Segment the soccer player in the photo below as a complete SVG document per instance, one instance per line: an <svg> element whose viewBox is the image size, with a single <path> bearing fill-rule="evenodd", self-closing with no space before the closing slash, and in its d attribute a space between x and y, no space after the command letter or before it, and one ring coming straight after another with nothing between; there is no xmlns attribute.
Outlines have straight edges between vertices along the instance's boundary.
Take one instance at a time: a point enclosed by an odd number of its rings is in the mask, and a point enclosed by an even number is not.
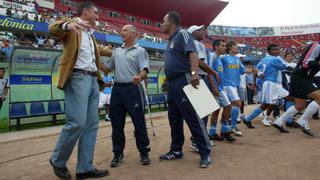
<svg viewBox="0 0 320 180"><path fill-rule="evenodd" d="M224 56L222 60L223 68L223 88L224 92L228 95L228 97L232 104L231 117L231 131L237 136L242 136L242 132L236 127L237 121L237 119L239 115L241 104L240 98L238 94L238 89L240 85L240 75L245 73L246 71L248 72L243 65L238 56L236 56L238 53L238 49L237 45L235 41L231 41L227 43L227 51L228 55Z"/></svg>
<svg viewBox="0 0 320 180"><path fill-rule="evenodd" d="M306 105L306 100L310 98L314 99L314 101L310 103L304 113L301 117L297 122L300 126L301 130L306 134L310 136L314 136L308 124L307 120L319 109L320 97L320 87L314 83L314 77L320 69L320 45L318 41L317 43L313 43L308 46L302 55L298 63L293 72L291 77L290 88L290 96L294 97L295 105L290 107L282 116L276 120L273 124L279 131L283 133L283 125L286 120L293 117L296 113L305 109Z"/></svg>
<svg viewBox="0 0 320 180"><path fill-rule="evenodd" d="M228 121L230 114L231 109L232 107L230 102L227 96L223 90L222 82L219 85L214 77L212 77L214 81L210 82L212 86L213 92L218 102L223 109L221 123L221 130L220 137L216 132L216 127L219 113L220 109L216 110L210 117L211 125L209 132L209 137L211 141L217 140L218 141L226 140L230 142L232 142L236 140L232 135L231 137L231 132L229 127L228 125ZM226 50L226 42L223 40L215 40L213 43L214 53L210 53L209 59L209 63L212 69L219 73L220 78L222 81L223 74L223 65L221 61L220 55L224 54ZM216 90L215 87L219 87Z"/></svg>
<svg viewBox="0 0 320 180"><path fill-rule="evenodd" d="M260 114L271 106L271 107L275 104L277 100L288 96L290 94L282 86L279 82L279 72L286 69L290 69L286 63L280 59L279 55L280 53L280 49L278 45L274 44L270 44L267 48L268 54L261 61L256 67L259 71L258 76L264 80L262 87L262 97L261 102L262 102L261 106L252 111L248 116L240 116L246 126L249 128L255 128L250 122Z"/></svg>

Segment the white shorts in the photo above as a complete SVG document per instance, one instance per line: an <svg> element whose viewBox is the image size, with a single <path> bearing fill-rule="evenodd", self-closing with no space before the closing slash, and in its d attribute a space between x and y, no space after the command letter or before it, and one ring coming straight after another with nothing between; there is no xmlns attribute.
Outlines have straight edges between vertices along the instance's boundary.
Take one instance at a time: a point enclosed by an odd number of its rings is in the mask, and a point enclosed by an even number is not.
<svg viewBox="0 0 320 180"><path fill-rule="evenodd" d="M220 91L219 94L219 102L221 107L225 107L231 104L228 98L228 96L223 92L225 91Z"/></svg>
<svg viewBox="0 0 320 180"><path fill-rule="evenodd" d="M231 102L235 101L240 100L240 98L238 94L238 89L237 87L229 86L223 86L223 90L228 97L228 98Z"/></svg>
<svg viewBox="0 0 320 180"><path fill-rule="evenodd" d="M283 87L281 84L268 81L266 81L263 83L262 90L262 97L261 102L264 104L276 104L277 100L280 99L281 99L289 95L289 92L283 88Z"/></svg>
<svg viewBox="0 0 320 180"><path fill-rule="evenodd" d="M105 94L101 92L100 91L99 101L98 108L100 108L104 107L105 104L110 104L110 100L111 94Z"/></svg>

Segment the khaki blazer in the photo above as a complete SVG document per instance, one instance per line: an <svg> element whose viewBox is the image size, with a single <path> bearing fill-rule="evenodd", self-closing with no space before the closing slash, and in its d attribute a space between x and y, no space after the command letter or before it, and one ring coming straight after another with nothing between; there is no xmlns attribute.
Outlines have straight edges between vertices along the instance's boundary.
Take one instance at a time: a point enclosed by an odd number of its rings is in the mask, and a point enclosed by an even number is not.
<svg viewBox="0 0 320 180"><path fill-rule="evenodd" d="M81 33L71 32L62 30L62 25L67 22L73 22L76 20L70 19L64 19L64 20L53 22L49 27L49 31L55 40L62 41L63 47L63 52L60 63L59 71L58 84L57 88L62 90L69 77L72 72L76 62L78 55L79 57L79 52L81 41ZM112 51L110 47L101 47L97 45L95 38L91 35L93 40L95 49L96 65L99 69L100 64L99 57L102 56L107 56L112 57ZM97 77L99 85L99 90L103 90L104 86L103 79L97 71Z"/></svg>

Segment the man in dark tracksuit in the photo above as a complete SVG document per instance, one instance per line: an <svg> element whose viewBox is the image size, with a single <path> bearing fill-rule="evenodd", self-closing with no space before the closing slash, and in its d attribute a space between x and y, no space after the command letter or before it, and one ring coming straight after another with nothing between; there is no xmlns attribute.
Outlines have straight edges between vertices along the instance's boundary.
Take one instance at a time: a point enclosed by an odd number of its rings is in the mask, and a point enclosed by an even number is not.
<svg viewBox="0 0 320 180"><path fill-rule="evenodd" d="M193 38L187 31L180 28L180 22L181 22L179 14L175 12L168 12L163 20L163 31L170 36L166 51L165 66L165 74L167 79L168 105L168 116L171 129L171 147L168 153L160 155L160 160L168 160L179 159L183 157L182 148L184 143L183 122L183 118L186 121L197 145L201 158L200 163L200 167L205 168L211 164L211 147L207 131L202 120L197 115L194 109L183 91L183 87L191 83L195 87L199 84L198 69L199 63Z"/></svg>
<svg viewBox="0 0 320 180"><path fill-rule="evenodd" d="M137 32L135 27L131 25L125 25L122 29L120 34L122 37L124 44L120 47L114 50L111 59L108 63L108 70L114 70L114 84L111 96L110 105L110 114L112 129L112 136L114 157L111 162L111 167L116 167L120 164L124 157L123 152L125 145L125 138L124 129L126 115L127 111L131 118L135 128L136 145L140 153L140 161L142 165L146 165L150 164L150 160L148 156L149 148L149 140L146 127L144 112L144 99L143 90L141 85L141 81L146 78L149 71L148 63L149 59L147 51L136 43Z"/></svg>

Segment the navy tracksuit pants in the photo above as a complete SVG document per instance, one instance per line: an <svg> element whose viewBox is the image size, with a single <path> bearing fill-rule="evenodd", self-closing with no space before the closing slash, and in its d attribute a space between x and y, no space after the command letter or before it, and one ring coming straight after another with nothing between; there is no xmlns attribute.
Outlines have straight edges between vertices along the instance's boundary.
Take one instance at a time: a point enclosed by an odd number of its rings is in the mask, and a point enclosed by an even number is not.
<svg viewBox="0 0 320 180"><path fill-rule="evenodd" d="M185 120L190 130L192 135L201 155L209 155L211 152L211 146L206 128L204 125L203 120L198 117L194 109L185 94L183 90L184 86L189 84L190 80L190 74L187 73L168 81L168 116L171 129L171 136L172 140L171 145L171 151L182 151L182 147L184 143L183 118Z"/></svg>
<svg viewBox="0 0 320 180"><path fill-rule="evenodd" d="M113 151L115 155L122 153L125 147L125 136L124 132L126 113L128 113L132 120L135 130L136 145L138 149L141 154L145 154L150 151L149 146L150 142L148 137L145 118L144 113L144 95L143 90L141 85L136 86L131 83L115 83L113 87L110 102L110 114L112 129L112 135Z"/></svg>

